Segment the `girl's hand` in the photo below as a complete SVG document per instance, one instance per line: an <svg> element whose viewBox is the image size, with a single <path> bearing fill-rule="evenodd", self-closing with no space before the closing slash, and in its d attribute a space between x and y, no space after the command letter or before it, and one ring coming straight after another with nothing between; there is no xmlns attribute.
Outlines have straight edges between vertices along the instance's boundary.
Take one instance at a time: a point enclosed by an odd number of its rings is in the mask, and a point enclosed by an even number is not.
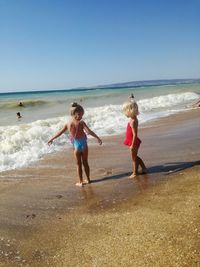
<svg viewBox="0 0 200 267"><path fill-rule="evenodd" d="M53 140L49 140L48 143L49 147L53 142Z"/></svg>
<svg viewBox="0 0 200 267"><path fill-rule="evenodd" d="M99 145L102 145L102 141L99 137L98 140Z"/></svg>

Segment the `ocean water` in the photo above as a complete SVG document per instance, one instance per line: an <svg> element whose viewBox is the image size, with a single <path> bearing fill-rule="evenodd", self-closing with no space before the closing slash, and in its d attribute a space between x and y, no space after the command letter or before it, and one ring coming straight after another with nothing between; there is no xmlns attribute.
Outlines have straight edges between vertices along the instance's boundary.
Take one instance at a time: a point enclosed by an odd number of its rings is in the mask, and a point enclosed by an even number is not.
<svg viewBox="0 0 200 267"><path fill-rule="evenodd" d="M123 102L127 101L130 94L133 93L138 104L140 113L138 117L141 127L147 123L151 126L150 122L166 116L189 109L191 109L191 104L200 99L200 80L175 80L169 81L138 82L92 88L86 88L70 90L34 92L8 93L4 93L0 94L0 172L29 165L33 162L39 160L47 154L57 151L70 146L69 137L64 134L60 137L49 147L47 143L50 137L63 127L69 117L69 112L70 104L75 101L81 104L85 110L84 119L90 128L100 136L105 136L119 134L125 132L126 126L128 119L122 114L122 106ZM17 111L21 113L22 117L19 121L16 115ZM18 102L22 102L24 106L20 107Z"/></svg>

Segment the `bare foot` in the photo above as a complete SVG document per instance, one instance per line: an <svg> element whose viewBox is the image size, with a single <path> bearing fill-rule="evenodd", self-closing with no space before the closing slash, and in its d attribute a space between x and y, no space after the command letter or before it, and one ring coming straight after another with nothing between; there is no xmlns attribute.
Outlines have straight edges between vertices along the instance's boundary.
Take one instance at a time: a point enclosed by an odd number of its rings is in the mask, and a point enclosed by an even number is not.
<svg viewBox="0 0 200 267"><path fill-rule="evenodd" d="M131 179L136 177L138 175L134 173L133 173L127 178Z"/></svg>
<svg viewBox="0 0 200 267"><path fill-rule="evenodd" d="M90 184L91 183L90 179L86 179L82 182L85 184Z"/></svg>
<svg viewBox="0 0 200 267"><path fill-rule="evenodd" d="M79 182L78 181L75 185L79 187L83 187L83 183Z"/></svg>

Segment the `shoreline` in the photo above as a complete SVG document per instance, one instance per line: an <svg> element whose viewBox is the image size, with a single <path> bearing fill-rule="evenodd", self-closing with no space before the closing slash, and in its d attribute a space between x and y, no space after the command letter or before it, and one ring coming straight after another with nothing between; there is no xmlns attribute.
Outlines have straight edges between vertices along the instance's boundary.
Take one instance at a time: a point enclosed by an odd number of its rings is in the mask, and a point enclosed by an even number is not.
<svg viewBox="0 0 200 267"><path fill-rule="evenodd" d="M145 131L152 128L158 127L165 126L165 121L166 123L170 122L173 126L176 122L176 118L177 116L179 121L180 119L180 122L185 120L184 116L186 115L191 121L191 115L189 114L199 113L199 109L198 108L194 108L192 109L187 109L187 110L168 115L169 116L162 117L148 121L144 123L139 126L141 132ZM4 178L5 177L3 176L8 177L10 173L12 178L13 174L13 173L21 170L25 170L41 164L39 163L44 161L53 155L59 155L59 153L62 153L71 150L71 143L70 146L64 149L47 154L45 154L39 159L30 163L30 165L27 165L14 169L5 170L0 172L0 179ZM101 137L105 140L106 145L108 141L109 142L112 142L112 138L121 138L123 143L123 139L125 135L125 131L124 133L117 134L105 136ZM92 137L90 141L90 146L96 146L94 141Z"/></svg>
<svg viewBox="0 0 200 267"><path fill-rule="evenodd" d="M199 135L200 123L199 118L200 110L196 109L182 114L175 114L152 123L150 127L141 128L139 134L142 140L140 155L144 160L149 170L148 175L141 175L136 179L131 180L126 178L131 171L131 162L128 150L122 143L123 139L122 135L103 138L104 143L103 147L98 147L91 140L89 159L93 183L78 189L75 185L76 168L72 156L72 149L48 155L42 160L26 168L4 172L4 176L0 183L1 218L0 225L1 229L0 248L0 266L51 266L62 267L67 262L69 266L138 266L147 266L147 261L153 266L158 263L162 266L187 266L191 266L200 260L198 238L200 234L199 221L200 189L199 174L200 166ZM190 246L182 245L188 243L188 239ZM149 254L145 252L148 247Z"/></svg>

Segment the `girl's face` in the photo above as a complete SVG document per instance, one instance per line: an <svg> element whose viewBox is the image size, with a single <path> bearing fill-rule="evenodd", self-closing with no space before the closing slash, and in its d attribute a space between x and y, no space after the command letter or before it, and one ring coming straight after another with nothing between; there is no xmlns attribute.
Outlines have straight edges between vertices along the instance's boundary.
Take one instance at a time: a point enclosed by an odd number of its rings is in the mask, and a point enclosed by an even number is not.
<svg viewBox="0 0 200 267"><path fill-rule="evenodd" d="M82 112L75 112L74 117L75 119L80 121L82 118L84 113Z"/></svg>

